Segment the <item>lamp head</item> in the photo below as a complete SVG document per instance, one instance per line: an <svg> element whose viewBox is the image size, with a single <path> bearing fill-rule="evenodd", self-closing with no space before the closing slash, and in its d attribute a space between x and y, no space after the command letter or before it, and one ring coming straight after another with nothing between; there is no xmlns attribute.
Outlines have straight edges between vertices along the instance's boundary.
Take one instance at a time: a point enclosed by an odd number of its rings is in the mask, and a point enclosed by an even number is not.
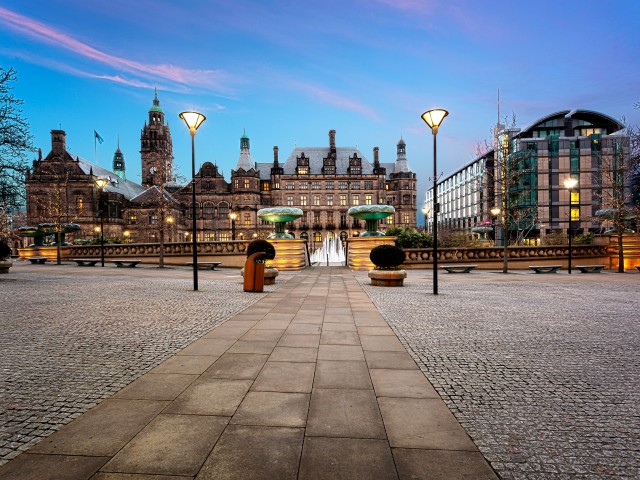
<svg viewBox="0 0 640 480"><path fill-rule="evenodd" d="M573 178L570 177L563 181L565 188L566 188L570 190L574 188L577 185L578 181L577 179Z"/></svg>
<svg viewBox="0 0 640 480"><path fill-rule="evenodd" d="M444 118L448 115L448 111L443 109L432 109L422 113L421 117L425 122L431 128L433 133L436 134L439 126L442 122Z"/></svg>
<svg viewBox="0 0 640 480"><path fill-rule="evenodd" d="M101 190L102 190L108 185L109 181L108 179L100 177L99 179L98 177L95 181L96 186Z"/></svg>
<svg viewBox="0 0 640 480"><path fill-rule="evenodd" d="M238 218L238 214L236 212L232 212L229 214L229 218L234 221Z"/></svg>
<svg viewBox="0 0 640 480"><path fill-rule="evenodd" d="M500 208L496 207L495 207L490 210L490 211L493 216L496 216L500 214L501 210Z"/></svg>
<svg viewBox="0 0 640 480"><path fill-rule="evenodd" d="M179 117L185 122L189 129L194 131L198 129L199 126L203 123L206 118L205 116L197 112L190 111L186 111L179 114Z"/></svg>

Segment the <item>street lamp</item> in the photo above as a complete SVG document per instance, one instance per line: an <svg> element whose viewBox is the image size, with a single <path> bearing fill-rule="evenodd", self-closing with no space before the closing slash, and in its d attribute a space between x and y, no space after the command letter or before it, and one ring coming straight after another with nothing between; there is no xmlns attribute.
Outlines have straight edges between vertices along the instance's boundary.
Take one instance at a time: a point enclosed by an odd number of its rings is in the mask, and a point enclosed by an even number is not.
<svg viewBox="0 0 640 480"><path fill-rule="evenodd" d="M437 168L437 137L438 129L444 118L448 115L448 111L441 109L432 109L423 113L421 117L425 122L431 128L433 136L433 157L434 173L433 180L434 184L433 191L433 294L438 295L437 266L437 243L438 239L437 234L437 228L439 208L437 193L437 183L438 179Z"/></svg>
<svg viewBox="0 0 640 480"><path fill-rule="evenodd" d="M490 211L492 215L493 224L494 242L494 246L498 245L497 244L497 239L496 220L501 211L501 209L497 207L493 207Z"/></svg>
<svg viewBox="0 0 640 480"><path fill-rule="evenodd" d="M236 226L235 228L236 223L235 223L239 215L235 212L230 212L229 217L231 221L231 226L232 240L236 240Z"/></svg>
<svg viewBox="0 0 640 480"><path fill-rule="evenodd" d="M574 178L568 178L563 182L565 187L569 192L569 215L568 238L568 274L572 274L572 216L572 201L571 197L574 189L578 182L578 180Z"/></svg>
<svg viewBox="0 0 640 480"><path fill-rule="evenodd" d="M100 190L99 205L100 225L101 241L101 245L100 249L101 253L101 267L104 267L104 211L105 207L104 202L104 190L108 184L108 179L102 178L97 178L95 181L96 187Z"/></svg>
<svg viewBox="0 0 640 480"><path fill-rule="evenodd" d="M425 205L422 209L422 211L424 218L424 231L427 232L427 217L430 212L429 208Z"/></svg>
<svg viewBox="0 0 640 480"><path fill-rule="evenodd" d="M192 153L192 240L193 262L193 275L194 291L198 291L197 260L197 240L196 221L197 215L196 211L195 158L195 137L196 131L206 118L205 116L199 113L191 111L186 111L179 114L179 116L186 124L190 130Z"/></svg>

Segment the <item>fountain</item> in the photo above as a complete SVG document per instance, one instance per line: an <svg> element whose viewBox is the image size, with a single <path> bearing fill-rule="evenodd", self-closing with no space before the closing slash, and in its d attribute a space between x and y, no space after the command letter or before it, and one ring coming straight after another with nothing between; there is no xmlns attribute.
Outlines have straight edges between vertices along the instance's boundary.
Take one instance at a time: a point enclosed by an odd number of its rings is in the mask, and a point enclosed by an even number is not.
<svg viewBox="0 0 640 480"><path fill-rule="evenodd" d="M328 236L323 239L322 246L313 252L310 257L312 265L316 263L320 264L324 262L331 263L336 263L345 264L345 251L341 241L337 236L331 239Z"/></svg>
<svg viewBox="0 0 640 480"><path fill-rule="evenodd" d="M258 210L257 215L262 219L268 222L275 224L275 232L268 237L270 239L294 239L293 235L289 234L285 232L285 224L294 220L302 216L303 212L301 209L288 207L272 207Z"/></svg>
<svg viewBox="0 0 640 480"><path fill-rule="evenodd" d="M360 237L375 237L384 236L384 233L377 230L378 221L391 215L396 211L392 205L363 205L352 207L348 210L348 214L353 217L361 220L365 220L366 224L366 231L361 234Z"/></svg>

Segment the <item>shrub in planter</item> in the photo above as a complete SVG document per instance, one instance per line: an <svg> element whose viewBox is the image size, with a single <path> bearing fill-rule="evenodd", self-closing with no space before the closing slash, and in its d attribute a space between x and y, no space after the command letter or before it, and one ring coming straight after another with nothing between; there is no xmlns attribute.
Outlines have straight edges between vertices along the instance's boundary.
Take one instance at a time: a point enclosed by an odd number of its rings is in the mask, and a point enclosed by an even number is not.
<svg viewBox="0 0 640 480"><path fill-rule="evenodd" d="M377 269L382 270L398 270L400 265L404 264L405 254L403 250L395 245L387 244L383 244L373 248L370 253L370 259Z"/></svg>
<svg viewBox="0 0 640 480"><path fill-rule="evenodd" d="M260 258L259 263L265 263L269 260L274 260L276 253L275 249L271 243L262 239L258 239L251 242L248 246L246 252L248 257L253 254L259 252L264 252L265 254Z"/></svg>
<svg viewBox="0 0 640 480"><path fill-rule="evenodd" d="M10 258L11 254L11 249L5 242L1 241L0 242L0 260L5 260Z"/></svg>

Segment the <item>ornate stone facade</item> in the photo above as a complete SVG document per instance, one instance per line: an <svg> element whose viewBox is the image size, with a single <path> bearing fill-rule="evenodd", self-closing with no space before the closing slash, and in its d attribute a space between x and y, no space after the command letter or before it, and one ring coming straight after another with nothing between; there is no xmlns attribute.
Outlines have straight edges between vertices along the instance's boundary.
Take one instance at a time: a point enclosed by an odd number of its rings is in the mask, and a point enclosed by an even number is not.
<svg viewBox="0 0 640 480"><path fill-rule="evenodd" d="M247 240L268 235L274 227L257 218L258 209L273 206L292 206L303 210L304 216L287 227L295 237L319 244L325 236L357 237L364 227L362 223L347 216L348 207L356 205L387 204L395 207L395 214L381 225L382 230L391 225L416 227L416 175L408 169L405 140L398 141L395 162L380 163L378 146L373 149L373 163L369 162L356 147L336 147L336 131L330 130L328 147L296 147L283 163L276 145L272 162L255 162L251 156L249 136L241 136L239 158L228 183L213 163L206 162L201 165L195 176L196 200L196 226L199 241ZM52 149L48 155L35 161L27 177L28 223L34 225L47 222L80 224L81 229L67 239L91 239L99 236L100 214L104 215L104 236L110 240L120 242L157 242L162 237L166 242L190 241L193 208L191 200L192 184L180 185L173 178L173 150L170 130L156 93L141 135L142 186L126 179L124 155L118 147L114 155L112 172L66 151L66 133L61 130L52 130ZM95 184L96 178L107 178L108 183L102 192ZM236 212L235 221L229 216Z"/></svg>

